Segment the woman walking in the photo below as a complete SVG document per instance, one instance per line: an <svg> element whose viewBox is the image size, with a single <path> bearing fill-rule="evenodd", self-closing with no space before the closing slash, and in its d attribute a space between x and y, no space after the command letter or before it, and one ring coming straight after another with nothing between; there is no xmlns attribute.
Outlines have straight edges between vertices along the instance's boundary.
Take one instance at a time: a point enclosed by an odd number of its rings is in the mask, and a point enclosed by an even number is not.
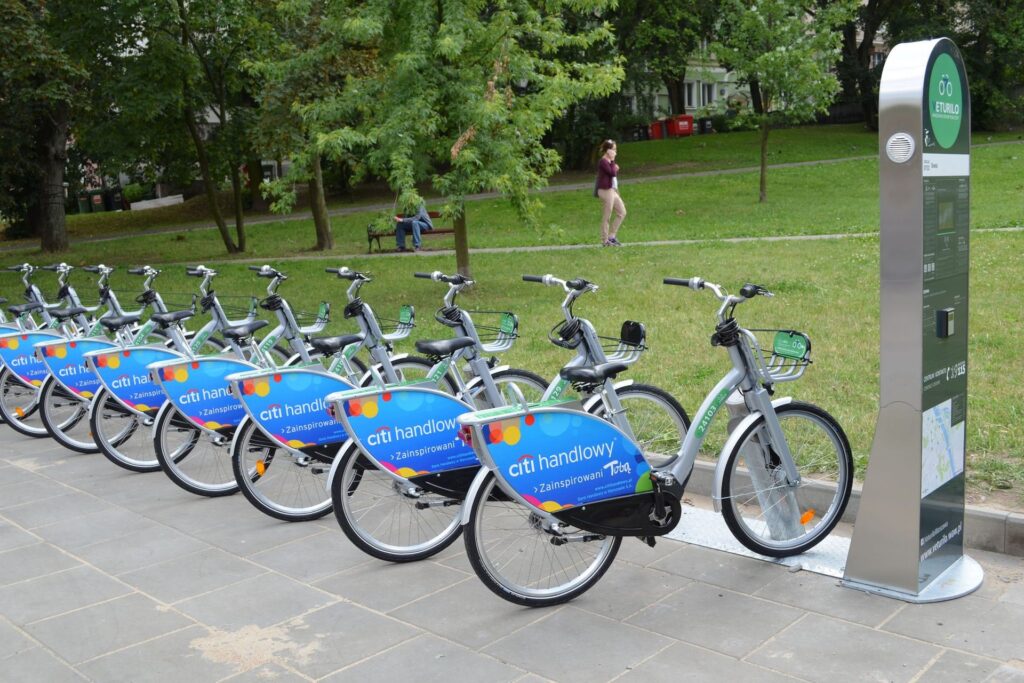
<svg viewBox="0 0 1024 683"><path fill-rule="evenodd" d="M617 239L617 232L626 215L626 210L623 202L618 192L618 181L617 176L619 168L615 161L617 150L616 143L612 140L605 140L601 145L600 151L602 155L599 161L595 190L595 195L601 199L603 208L601 227L602 246L623 246ZM613 211L616 217L613 223L609 224Z"/></svg>

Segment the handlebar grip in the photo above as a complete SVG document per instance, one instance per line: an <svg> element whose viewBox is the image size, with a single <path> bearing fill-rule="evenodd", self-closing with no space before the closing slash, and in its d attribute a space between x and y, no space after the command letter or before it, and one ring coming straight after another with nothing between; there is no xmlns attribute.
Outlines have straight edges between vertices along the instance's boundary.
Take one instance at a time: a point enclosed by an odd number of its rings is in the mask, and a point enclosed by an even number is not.
<svg viewBox="0 0 1024 683"><path fill-rule="evenodd" d="M85 266L81 268L83 271L91 273L99 273L100 271L99 267L97 266Z"/></svg>
<svg viewBox="0 0 1024 683"><path fill-rule="evenodd" d="M195 268L186 268L186 275L194 277L203 277L205 273Z"/></svg>
<svg viewBox="0 0 1024 683"><path fill-rule="evenodd" d="M582 290L586 288L590 283L586 280L582 278L576 278L566 282L566 286L574 290Z"/></svg>
<svg viewBox="0 0 1024 683"><path fill-rule="evenodd" d="M415 272L413 276L416 278L427 279L432 279L432 275L431 273L419 272Z"/></svg>
<svg viewBox="0 0 1024 683"><path fill-rule="evenodd" d="M530 282L544 283L544 277L535 275L523 275L522 278L523 281Z"/></svg>
<svg viewBox="0 0 1024 683"><path fill-rule="evenodd" d="M668 277L663 279L663 284L668 285L672 285L688 287L690 286L690 279L674 278Z"/></svg>
<svg viewBox="0 0 1024 683"><path fill-rule="evenodd" d="M146 273L145 268L141 267L137 268L132 268L127 271L128 274L137 275L145 275Z"/></svg>
<svg viewBox="0 0 1024 683"><path fill-rule="evenodd" d="M23 268L25 268L21 265L17 265L19 266L9 266L5 269L8 271L15 272L23 272Z"/></svg>
<svg viewBox="0 0 1024 683"><path fill-rule="evenodd" d="M325 272L331 274L337 274L340 272L340 268L327 268L326 267Z"/></svg>
<svg viewBox="0 0 1024 683"><path fill-rule="evenodd" d="M50 265L42 266L40 269L48 271L55 272L59 269L59 264L52 264Z"/></svg>
<svg viewBox="0 0 1024 683"><path fill-rule="evenodd" d="M253 266L251 265L247 268L251 271L259 272L262 270L262 266Z"/></svg>

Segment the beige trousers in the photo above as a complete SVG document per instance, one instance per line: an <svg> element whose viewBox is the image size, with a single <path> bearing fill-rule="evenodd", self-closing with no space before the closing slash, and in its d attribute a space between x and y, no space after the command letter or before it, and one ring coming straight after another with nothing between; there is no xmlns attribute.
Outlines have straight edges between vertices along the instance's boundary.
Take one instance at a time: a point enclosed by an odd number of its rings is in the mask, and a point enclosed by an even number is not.
<svg viewBox="0 0 1024 683"><path fill-rule="evenodd" d="M623 202L616 189L599 189L598 194L603 206L603 212L601 226L601 232L602 242L605 242L612 238L616 237L618 230L626 215L626 209ZM616 217L613 223L609 226L610 216L614 212Z"/></svg>

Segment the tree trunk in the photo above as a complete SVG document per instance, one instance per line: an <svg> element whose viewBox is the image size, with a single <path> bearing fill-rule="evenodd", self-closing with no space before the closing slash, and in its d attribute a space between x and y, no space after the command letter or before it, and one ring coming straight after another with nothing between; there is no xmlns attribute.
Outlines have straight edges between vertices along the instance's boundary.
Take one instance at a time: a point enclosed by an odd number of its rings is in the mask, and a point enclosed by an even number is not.
<svg viewBox="0 0 1024 683"><path fill-rule="evenodd" d="M237 252L243 252L246 250L246 241L244 217L244 198L240 167L237 161L232 163L231 168L231 179L237 241Z"/></svg>
<svg viewBox="0 0 1024 683"><path fill-rule="evenodd" d="M468 278L472 278L470 267L470 259L467 230L465 210L465 204L460 208L454 219L453 223L455 238L456 264L458 273Z"/></svg>
<svg viewBox="0 0 1024 683"><path fill-rule="evenodd" d="M673 116L684 114L686 105L685 98L685 72L676 78L664 77L663 81L668 93L671 112Z"/></svg>
<svg viewBox="0 0 1024 683"><path fill-rule="evenodd" d="M42 119L39 151L42 170L42 182L37 204L37 219L42 251L50 253L67 251L69 245L66 227L64 197L64 175L66 160L68 125L68 112L66 106L59 106L52 116L44 115Z"/></svg>
<svg viewBox="0 0 1024 683"><path fill-rule="evenodd" d="M313 155L313 178L309 181L310 200L316 234L316 244L313 250L320 251L334 249L334 241L324 193L322 168L320 155Z"/></svg>
<svg viewBox="0 0 1024 683"><path fill-rule="evenodd" d="M764 115L764 108L760 90L759 83L756 79L751 79L749 82L749 88L751 96L751 106L755 114L760 115Z"/></svg>
<svg viewBox="0 0 1024 683"><path fill-rule="evenodd" d="M200 171L211 212L221 237L229 253L237 253L239 249L232 239L219 206L215 183L212 179L209 160L205 145L196 123L194 115L190 107L186 107L184 115L185 122L195 147Z"/></svg>
<svg viewBox="0 0 1024 683"><path fill-rule="evenodd" d="M767 189L766 185L767 167L768 139L770 127L768 121L766 120L761 122L760 130L761 134L760 139L761 144L760 167L759 203L765 203L767 200Z"/></svg>
<svg viewBox="0 0 1024 683"><path fill-rule="evenodd" d="M263 212L267 211L269 207L268 202L263 198L260 187L263 180L262 162L258 155L254 154L247 163L248 186L249 192L249 209L254 211Z"/></svg>

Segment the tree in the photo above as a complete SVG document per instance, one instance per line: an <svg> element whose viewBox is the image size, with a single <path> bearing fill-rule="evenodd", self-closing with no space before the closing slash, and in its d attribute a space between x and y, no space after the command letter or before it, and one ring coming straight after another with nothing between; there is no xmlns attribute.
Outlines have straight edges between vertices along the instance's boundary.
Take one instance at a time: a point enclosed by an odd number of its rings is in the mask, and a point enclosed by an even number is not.
<svg viewBox="0 0 1024 683"><path fill-rule="evenodd" d="M685 77L688 64L703 40L710 36L714 21L715 3L686 0L667 2L660 0L622 0L618 6L615 26L620 54L627 57L626 73L628 82L640 87L652 79L666 88L672 116L685 113Z"/></svg>
<svg viewBox="0 0 1024 683"><path fill-rule="evenodd" d="M783 122L796 123L813 119L816 113L825 111L839 89L838 80L830 69L837 62L840 35L834 29L850 20L854 7L852 2L836 3L811 15L806 12L804 3L799 0L729 0L720 7L721 18L718 33L722 39L711 47L719 58L758 91L751 96L761 102L762 112L749 113L760 131L760 169L759 202L767 202L767 145L771 127Z"/></svg>
<svg viewBox="0 0 1024 683"><path fill-rule="evenodd" d="M273 210L284 213L291 211L297 199L295 183L307 183L316 236L315 251L333 249L334 241L326 204L321 151L318 144L319 134L331 127L346 124L346 118L339 119L327 109L309 109L312 103L334 100L343 95L346 79L371 74L375 65L373 52L346 44L327 24L327 0L289 0L278 5L275 20L278 38L274 47L256 67L263 79L263 89L260 96L261 114L258 133L262 146L276 158L288 157L291 161L288 174L269 186L269 195L274 197ZM329 116L327 123L318 118L317 113ZM352 159L337 162L347 165Z"/></svg>
<svg viewBox="0 0 1024 683"><path fill-rule="evenodd" d="M64 174L69 130L77 98L88 81L87 64L91 39L82 41L82 35L72 36L74 25L67 7L59 3L0 0L0 41L5 54L0 64L0 208L11 222L25 224L28 233L40 236L43 252L61 252L68 248L64 206Z"/></svg>
<svg viewBox="0 0 1024 683"><path fill-rule="evenodd" d="M351 6L332 5L333 26L346 41L377 51L377 68L372 74L350 79L343 95L318 107L346 117L357 117L359 122L334 129L319 138L323 149L335 157L361 150L359 171L379 174L396 190L400 207L411 210L422 200L416 183L429 178L448 201L445 213L454 221L458 272L470 275L465 197L474 192L497 191L509 199L525 223L533 223L537 202L528 195L558 169L559 155L541 144L546 130L576 102L616 91L622 80L622 67L616 62L573 61L559 56L571 51L577 54L600 42L613 40L609 25L595 16L610 5L606 0L466 0L447 2L371 0ZM594 18L578 31L567 31L562 11L570 9Z"/></svg>

